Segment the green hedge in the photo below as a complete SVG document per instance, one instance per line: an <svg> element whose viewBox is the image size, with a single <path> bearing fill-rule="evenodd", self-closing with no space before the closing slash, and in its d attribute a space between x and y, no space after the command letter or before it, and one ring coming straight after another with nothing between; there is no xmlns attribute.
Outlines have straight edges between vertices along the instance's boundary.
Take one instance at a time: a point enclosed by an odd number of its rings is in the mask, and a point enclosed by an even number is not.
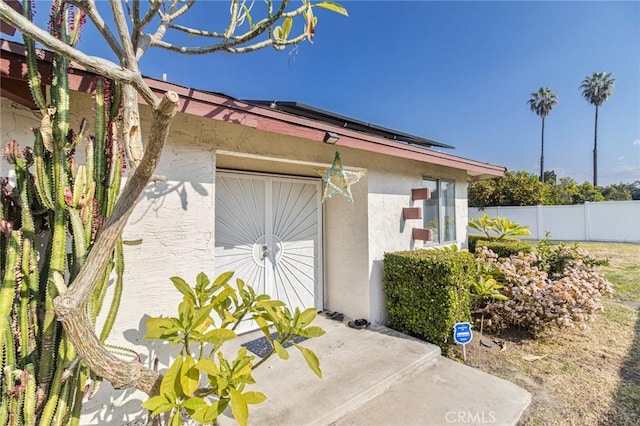
<svg viewBox="0 0 640 426"><path fill-rule="evenodd" d="M516 255L520 252L526 253L530 253L532 249L531 245L525 241L521 241L516 239L512 240L507 240L504 239L500 240L479 240L475 243L477 247L486 247L494 252L501 258L507 258L512 255Z"/></svg>
<svg viewBox="0 0 640 426"><path fill-rule="evenodd" d="M475 273L475 260L473 255L466 251L439 250L435 249L390 253L384 255L383 280L386 293L390 327L433 343L445 350L453 343L452 331L456 322L470 321L470 300L469 287Z"/></svg>
<svg viewBox="0 0 640 426"><path fill-rule="evenodd" d="M502 238L501 240L487 239L486 235L471 234L468 237L468 248L471 253L475 253L476 247L487 247L496 253L500 257L508 257L513 254L518 254L519 252L528 253L532 252L532 247L528 242L515 238Z"/></svg>
<svg viewBox="0 0 640 426"><path fill-rule="evenodd" d="M478 240L486 240L487 236L483 234L468 234L468 248L469 252L474 253L475 253L476 244Z"/></svg>

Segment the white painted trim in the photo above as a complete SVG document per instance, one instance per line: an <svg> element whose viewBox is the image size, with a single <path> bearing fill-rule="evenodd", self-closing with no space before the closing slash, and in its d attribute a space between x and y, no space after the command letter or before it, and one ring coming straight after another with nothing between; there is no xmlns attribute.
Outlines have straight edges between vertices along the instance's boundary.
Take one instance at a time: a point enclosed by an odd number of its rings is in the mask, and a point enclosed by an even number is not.
<svg viewBox="0 0 640 426"><path fill-rule="evenodd" d="M219 155L236 157L270 162L288 164L308 166L312 168L323 168L331 166L332 162L326 163L311 162L277 157L272 157L261 155L251 154L232 151L224 150L216 150L214 155ZM358 167L350 167L344 166L345 171L346 170L366 172L369 169Z"/></svg>

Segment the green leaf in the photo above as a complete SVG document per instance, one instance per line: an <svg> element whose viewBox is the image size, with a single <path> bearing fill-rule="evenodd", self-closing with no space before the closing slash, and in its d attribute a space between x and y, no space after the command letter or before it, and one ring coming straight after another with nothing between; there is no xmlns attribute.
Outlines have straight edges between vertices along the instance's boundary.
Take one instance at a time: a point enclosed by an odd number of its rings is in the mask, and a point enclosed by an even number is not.
<svg viewBox="0 0 640 426"><path fill-rule="evenodd" d="M307 348L294 344L294 346L300 350L306 361L310 369L320 378L322 378L322 373L320 368L319 361L317 357L314 352Z"/></svg>
<svg viewBox="0 0 640 426"><path fill-rule="evenodd" d="M181 426L182 424L182 414L178 411L176 411L171 418L170 423L169 421L169 426Z"/></svg>
<svg viewBox="0 0 640 426"><path fill-rule="evenodd" d="M249 8L244 4L242 4L243 9L247 20L250 28L253 29L254 27L252 19Z"/></svg>
<svg viewBox="0 0 640 426"><path fill-rule="evenodd" d="M178 306L179 318L180 326L185 330L190 328L193 317L194 316L195 304L190 298L184 298L182 302L180 302Z"/></svg>
<svg viewBox="0 0 640 426"><path fill-rule="evenodd" d="M285 360L289 358L289 354L287 350L276 340L274 340L273 343L276 352L281 359Z"/></svg>
<svg viewBox="0 0 640 426"><path fill-rule="evenodd" d="M158 395L149 399L142 404L143 407L150 411L154 411L160 407L164 405L169 404L169 410L160 411L162 412L169 411L174 405L169 401L162 395Z"/></svg>
<svg viewBox="0 0 640 426"><path fill-rule="evenodd" d="M213 419L209 420L206 419L206 414L210 407L207 404L196 409L194 412L190 413L190 417L201 424L212 423L215 418L215 416Z"/></svg>
<svg viewBox="0 0 640 426"><path fill-rule="evenodd" d="M196 288L200 289L204 289L210 284L210 280L208 276L203 272L201 272L197 275L196 280Z"/></svg>
<svg viewBox="0 0 640 426"><path fill-rule="evenodd" d="M219 275L215 280L212 287L216 288L220 287L227 283L231 279L235 272L231 271L227 271Z"/></svg>
<svg viewBox="0 0 640 426"><path fill-rule="evenodd" d="M197 390L199 382L199 370L195 368L195 362L193 358L188 354L182 365L180 375L180 381L181 387L184 393L188 396L192 396L195 391Z"/></svg>
<svg viewBox="0 0 640 426"><path fill-rule="evenodd" d="M273 37L278 41L284 41L282 28L279 26L277 26L273 28ZM233 404L232 402L232 406L233 408Z"/></svg>
<svg viewBox="0 0 640 426"><path fill-rule="evenodd" d="M324 1L315 4L312 6L321 8L335 12L348 17L349 16L347 11L344 7L337 3L332 1Z"/></svg>
<svg viewBox="0 0 640 426"><path fill-rule="evenodd" d="M179 374L181 370L183 359L182 355L179 355L174 361L166 372L164 377L161 383L160 392L161 395L164 395L172 402L176 400L178 396L182 396L182 390L180 386Z"/></svg>
<svg viewBox="0 0 640 426"><path fill-rule="evenodd" d="M175 408L176 408L174 403L167 402L159 406L154 410L152 412L150 417L154 417L160 414L167 412L169 412Z"/></svg>
<svg viewBox="0 0 640 426"><path fill-rule="evenodd" d="M248 421L248 408L247 403L242 394L234 388L230 388L229 391L230 391L231 407L233 416L240 426L246 426Z"/></svg>
<svg viewBox="0 0 640 426"><path fill-rule="evenodd" d="M235 291L232 287L228 287L217 295L212 301L211 303L213 306L217 306L224 302L226 299L235 297Z"/></svg>
<svg viewBox="0 0 640 426"><path fill-rule="evenodd" d="M312 338L319 337L325 334L325 330L319 327L315 326L311 326L299 331L298 334L299 335L303 337L307 337Z"/></svg>
<svg viewBox="0 0 640 426"><path fill-rule="evenodd" d="M302 312L299 317L298 324L300 327L304 327L313 322L317 315L317 310L314 308L309 308Z"/></svg>
<svg viewBox="0 0 640 426"><path fill-rule="evenodd" d="M241 353L243 349L246 354L246 348L242 347L239 351L238 357L234 363L233 368L233 373L231 379L244 378L242 377L251 375L252 369L251 361L253 357L249 357Z"/></svg>
<svg viewBox="0 0 640 426"><path fill-rule="evenodd" d="M253 319L262 331L265 336L270 340L270 335L267 322L263 317L258 315L254 315Z"/></svg>
<svg viewBox="0 0 640 426"><path fill-rule="evenodd" d="M147 331L144 337L146 339L164 339L169 336L175 335L177 330L174 326L172 321L168 318L149 318L146 323Z"/></svg>
<svg viewBox="0 0 640 426"><path fill-rule="evenodd" d="M244 392L243 396L247 404L259 404L265 401L268 398L263 393L255 391L250 391L245 393Z"/></svg>
<svg viewBox="0 0 640 426"><path fill-rule="evenodd" d="M201 341L209 343L216 345L221 345L225 342L231 340L237 336L235 332L231 330L225 329L214 329L205 334Z"/></svg>
<svg viewBox="0 0 640 426"><path fill-rule="evenodd" d="M234 324L237 322L237 318L236 318L227 310L225 310L224 313L224 322L228 324Z"/></svg>
<svg viewBox="0 0 640 426"><path fill-rule="evenodd" d="M292 28L292 19L291 17L287 17L283 20L282 27L282 36L285 41L288 37Z"/></svg>
<svg viewBox="0 0 640 426"><path fill-rule="evenodd" d="M226 407L226 403L224 404L219 401L214 401L210 406L206 405L199 407L192 415L191 413L191 418L197 421L202 424L209 424L214 423L219 415L223 412Z"/></svg>
<svg viewBox="0 0 640 426"><path fill-rule="evenodd" d="M202 398L198 397L192 397L188 399L182 404L183 408L190 411L195 411L201 408L202 407L208 407L207 403Z"/></svg>
<svg viewBox="0 0 640 426"><path fill-rule="evenodd" d="M191 328L197 328L205 322L209 317L210 313L213 308L213 306L212 305L208 305L204 307L197 310L195 315L191 323Z"/></svg>
<svg viewBox="0 0 640 426"><path fill-rule="evenodd" d="M170 278L172 282L176 289L186 297L190 299L195 303L196 302L196 298L195 294L189 284L185 280L180 277L175 276Z"/></svg>
<svg viewBox="0 0 640 426"><path fill-rule="evenodd" d="M202 359L197 362L196 367L199 370L209 375L214 376L220 375L220 371L218 367L215 363L215 362L209 359Z"/></svg>

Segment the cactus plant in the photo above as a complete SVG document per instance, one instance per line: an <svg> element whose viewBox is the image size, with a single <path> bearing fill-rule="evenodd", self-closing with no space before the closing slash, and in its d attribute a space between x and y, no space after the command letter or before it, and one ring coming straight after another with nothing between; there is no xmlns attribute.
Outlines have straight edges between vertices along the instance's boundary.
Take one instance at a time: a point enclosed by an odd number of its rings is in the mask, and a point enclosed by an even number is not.
<svg viewBox="0 0 640 426"><path fill-rule="evenodd" d="M4 151L5 158L15 168L15 183L2 179L0 222L1 279L0 284L0 338L2 378L0 385L0 424L51 425L78 424L82 400L90 374L89 370L78 358L62 327L58 326L53 307L53 300L79 272L102 222L110 214L120 189L120 177L123 165L123 155L116 139L120 96L119 85L98 78L95 85L95 125L93 137L87 136L87 121L83 119L77 132L71 130L67 74L68 60L58 54L54 57L49 98L41 90L34 42L25 36L29 88L42 117L40 127L34 129L33 149L27 147L21 153L16 141L9 142ZM115 295L111 301L101 340L106 340L118 309L123 270L121 242L118 242L100 285L89 306L90 319L94 325L105 303L106 288L113 273L115 277ZM49 32L71 46L77 41L84 18L84 13L63 2L53 2ZM37 234L47 235L48 241L42 253L36 253L35 238ZM86 144L86 163L81 165L76 163L75 154L82 144ZM33 1L25 0L24 13L30 20L33 13ZM44 103L50 98L51 106Z"/></svg>

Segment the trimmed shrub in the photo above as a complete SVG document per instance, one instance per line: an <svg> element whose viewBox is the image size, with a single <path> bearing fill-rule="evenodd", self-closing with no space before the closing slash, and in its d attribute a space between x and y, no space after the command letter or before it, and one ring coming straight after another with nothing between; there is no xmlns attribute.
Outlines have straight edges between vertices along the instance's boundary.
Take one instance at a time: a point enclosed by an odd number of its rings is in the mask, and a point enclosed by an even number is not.
<svg viewBox="0 0 640 426"><path fill-rule="evenodd" d="M479 240L487 240L487 239L486 235L480 234L468 234L468 248L469 252L474 253L475 253L477 242Z"/></svg>
<svg viewBox="0 0 640 426"><path fill-rule="evenodd" d="M583 330L587 328L586 323L595 319L595 314L603 310L600 298L613 292L612 286L596 268L601 262L589 255L585 250L564 245L550 247L545 255L546 262L551 265L562 265L562 269L556 272L544 270L537 266L541 259L534 253L522 253L506 258L500 258L492 251L482 247L478 248L477 254L478 260L485 262L499 270L504 286L501 291L509 300L490 302L484 310L491 319L491 325L495 328L513 325L535 333L540 332L551 326L562 328L573 327L578 324Z"/></svg>
<svg viewBox="0 0 640 426"><path fill-rule="evenodd" d="M507 258L513 255L517 255L520 253L526 254L532 252L532 247L528 242L515 239L504 239L500 240L480 240L476 241L476 247L484 247L489 249L502 258Z"/></svg>
<svg viewBox="0 0 640 426"><path fill-rule="evenodd" d="M432 249L390 253L385 253L383 281L386 293L390 327L433 343L445 350L453 343L453 327L456 322L470 321L470 286L475 274L475 260L472 254L466 251Z"/></svg>
<svg viewBox="0 0 640 426"><path fill-rule="evenodd" d="M517 255L519 252L530 253L532 249L529 243L516 238L508 238L506 237L498 240L496 239L488 239L485 235L475 234L470 234L468 237L468 249L471 253L475 253L477 247L486 247L490 249L501 257L508 257L513 254Z"/></svg>

